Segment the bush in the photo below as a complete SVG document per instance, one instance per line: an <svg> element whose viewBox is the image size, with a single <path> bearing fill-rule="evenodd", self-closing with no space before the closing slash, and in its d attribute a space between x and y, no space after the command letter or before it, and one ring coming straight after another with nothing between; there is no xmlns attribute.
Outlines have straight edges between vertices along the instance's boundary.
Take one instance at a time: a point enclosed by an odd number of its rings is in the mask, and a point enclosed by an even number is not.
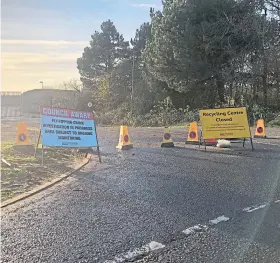
<svg viewBox="0 0 280 263"><path fill-rule="evenodd" d="M257 120L259 119L263 119L265 120L265 124L267 124L271 125L271 122L274 123L273 121L279 116L279 111L278 114L275 110L268 107L265 107L257 105L254 105L250 108L248 108L248 117L250 125L254 126L255 125ZM277 120L274 122L277 123ZM274 125L276 125L275 123Z"/></svg>
<svg viewBox="0 0 280 263"><path fill-rule="evenodd" d="M186 109L181 109L183 108L176 109L172 103L166 99L164 101L160 102L156 105L153 108L150 112L151 113L146 114L145 117L146 121L149 126L168 126L182 123L186 122L197 121L199 120L199 112L198 110L190 111L188 106Z"/></svg>
<svg viewBox="0 0 280 263"><path fill-rule="evenodd" d="M97 122L104 125L112 125L116 124L119 125L126 121L127 120L127 116L129 116L130 110L130 106L126 103L122 103L118 108L108 112L99 114L97 118Z"/></svg>
<svg viewBox="0 0 280 263"><path fill-rule="evenodd" d="M97 120L100 124L107 125L120 125L124 123L130 126L167 126L179 124L187 122L195 121L199 121L199 110L190 111L188 106L186 109L176 109L168 98L155 105L149 113L142 115L137 115L132 112L129 103L124 103L116 109L106 113L100 115Z"/></svg>
<svg viewBox="0 0 280 263"><path fill-rule="evenodd" d="M199 110L190 110L189 105L184 109L181 108L177 109L172 103L168 97L166 99L157 103L147 114L137 115L135 109L131 111L131 107L130 103L125 103L121 104L118 108L105 113L101 114L97 117L98 124L109 125L119 125L124 124L135 127L140 126L148 126L152 127L159 126L168 126L188 123L194 121L199 121ZM257 119L261 118L265 118L265 123L271 126L280 126L280 114L274 112L268 108L266 108L256 105L255 104L252 108L248 108L248 115L249 121L251 125L255 125Z"/></svg>
<svg viewBox="0 0 280 263"><path fill-rule="evenodd" d="M268 123L269 126L276 127L280 127L280 114L279 112L277 117L276 115L276 118Z"/></svg>

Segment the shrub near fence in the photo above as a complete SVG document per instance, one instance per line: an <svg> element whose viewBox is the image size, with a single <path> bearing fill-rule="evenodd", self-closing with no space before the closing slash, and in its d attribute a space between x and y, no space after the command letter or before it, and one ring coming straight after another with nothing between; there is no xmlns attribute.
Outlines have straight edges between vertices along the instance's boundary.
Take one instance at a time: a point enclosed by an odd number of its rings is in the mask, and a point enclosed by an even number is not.
<svg viewBox="0 0 280 263"><path fill-rule="evenodd" d="M99 124L108 125L119 125L124 122L130 126L166 126L183 124L188 123L195 121L199 122L199 109L190 109L189 107L176 109L174 105L170 102L167 104L164 100L155 105L149 113L142 115L136 115L130 108L128 104L122 104L119 108L100 115L98 116L97 120ZM254 126L257 119L263 117L267 125L280 126L279 121L280 117L280 113L275 113L271 110L262 108L255 106L248 109L248 118L250 126Z"/></svg>

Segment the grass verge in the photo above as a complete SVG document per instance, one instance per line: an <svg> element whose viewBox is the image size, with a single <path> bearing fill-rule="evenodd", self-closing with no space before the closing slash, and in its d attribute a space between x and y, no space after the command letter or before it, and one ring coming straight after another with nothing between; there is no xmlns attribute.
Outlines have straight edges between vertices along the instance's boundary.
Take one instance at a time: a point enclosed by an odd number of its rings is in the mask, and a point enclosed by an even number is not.
<svg viewBox="0 0 280 263"><path fill-rule="evenodd" d="M80 161L83 156L77 154L70 149L58 149L50 148L45 150L44 157L44 166L41 165L41 155L39 152L37 159L30 152L30 155L24 154L13 147L13 143L9 142L2 142L1 149L1 157L10 163L12 167L5 166L2 162L1 169L1 201L3 201L30 190L36 186L52 180L57 176L63 173L70 171L72 167Z"/></svg>

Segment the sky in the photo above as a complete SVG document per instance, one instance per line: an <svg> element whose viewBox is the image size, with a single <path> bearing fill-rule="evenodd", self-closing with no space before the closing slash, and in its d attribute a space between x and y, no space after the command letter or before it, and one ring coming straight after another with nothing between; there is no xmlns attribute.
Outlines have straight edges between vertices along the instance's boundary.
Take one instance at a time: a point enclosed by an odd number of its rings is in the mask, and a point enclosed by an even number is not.
<svg viewBox="0 0 280 263"><path fill-rule="evenodd" d="M44 82L44 87L54 87L65 81L75 78L79 78L79 74L76 66L76 59L81 56L83 50L89 43L91 34L96 30L99 31L102 22L111 19L114 23L117 29L124 37L127 40L134 36L136 30L142 23L150 20L149 15L149 8L153 6L156 10L161 8L161 0L1 0L1 91L19 91L23 92L32 89L41 88L40 80Z"/></svg>

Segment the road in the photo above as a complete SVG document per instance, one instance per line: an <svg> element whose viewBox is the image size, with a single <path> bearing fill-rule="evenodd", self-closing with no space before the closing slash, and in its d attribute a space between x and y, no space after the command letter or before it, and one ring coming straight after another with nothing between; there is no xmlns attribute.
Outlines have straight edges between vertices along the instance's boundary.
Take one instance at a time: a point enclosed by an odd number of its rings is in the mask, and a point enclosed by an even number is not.
<svg viewBox="0 0 280 263"><path fill-rule="evenodd" d="M185 129L175 128L172 133L176 148L159 148L163 130L159 128L141 128L129 129L135 149L120 152L115 149L118 138L118 128L98 128L103 163L98 165L94 160L82 170L59 184L27 200L2 210L2 262L105 262L109 263L126 262L212 262L244 262L248 263L265 262L280 263L280 140L260 139L254 140L255 152L250 151L249 142L244 150L236 143L233 149L219 150L210 146L205 153L196 146L185 146Z"/></svg>

